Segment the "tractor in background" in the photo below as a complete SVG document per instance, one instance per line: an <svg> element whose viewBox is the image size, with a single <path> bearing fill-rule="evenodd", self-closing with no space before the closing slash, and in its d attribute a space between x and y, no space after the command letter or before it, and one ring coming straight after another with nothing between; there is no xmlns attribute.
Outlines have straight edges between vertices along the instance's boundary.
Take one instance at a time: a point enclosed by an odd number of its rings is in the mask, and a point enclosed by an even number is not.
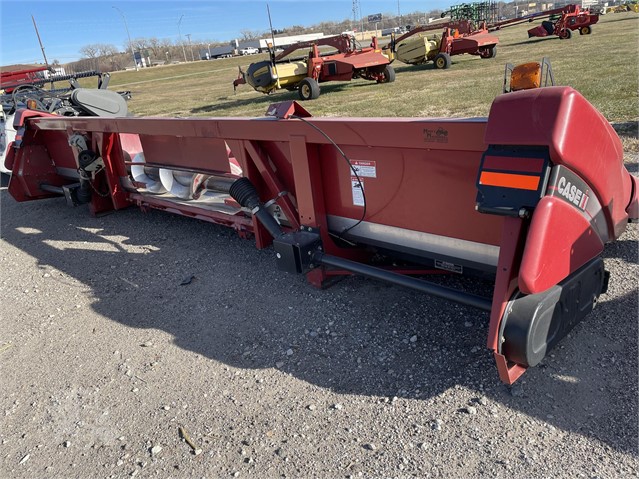
<svg viewBox="0 0 639 479"><path fill-rule="evenodd" d="M358 47L353 37L347 34L333 36L295 44L276 55L272 46L269 47L270 59L250 64L245 73L240 66L238 78L233 82L234 90L240 85L247 83L257 91L268 94L280 89L297 90L301 100L317 99L320 94L320 83L332 81L349 81L356 78L361 78L379 83L386 83L395 81L395 73L388 58L383 54L374 36L370 47ZM308 49L303 56L293 56L301 49ZM327 52L319 47L328 47L332 50Z"/></svg>

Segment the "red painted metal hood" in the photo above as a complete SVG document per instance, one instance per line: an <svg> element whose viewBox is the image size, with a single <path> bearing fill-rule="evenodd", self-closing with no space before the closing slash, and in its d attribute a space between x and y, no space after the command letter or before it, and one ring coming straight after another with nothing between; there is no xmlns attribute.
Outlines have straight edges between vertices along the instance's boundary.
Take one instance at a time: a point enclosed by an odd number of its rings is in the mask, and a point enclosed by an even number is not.
<svg viewBox="0 0 639 479"><path fill-rule="evenodd" d="M623 163L623 147L616 133L609 123L582 95L572 88L557 86L509 93L496 98L492 105L484 142L494 145L548 145L551 159L555 165L564 165L582 177L590 186L603 206L611 239L619 236L625 228L628 217L626 212L632 193L632 180Z"/></svg>

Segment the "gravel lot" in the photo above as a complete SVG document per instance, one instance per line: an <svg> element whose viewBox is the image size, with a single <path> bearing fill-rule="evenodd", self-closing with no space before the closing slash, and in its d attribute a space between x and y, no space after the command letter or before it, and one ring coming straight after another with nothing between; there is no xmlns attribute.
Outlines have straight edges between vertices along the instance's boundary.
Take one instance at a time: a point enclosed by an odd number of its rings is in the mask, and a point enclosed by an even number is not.
<svg viewBox="0 0 639 479"><path fill-rule="evenodd" d="M227 229L167 214L132 209L92 219L85 208L68 209L60 199L18 204L1 188L0 290L2 318L0 334L1 391L0 476L4 478L175 477L282 477L301 478L380 477L607 478L636 477L638 471L637 226L604 251L612 283L597 308L540 366L529 371L512 390L501 384L485 344L488 314L367 279L349 278L321 292L299 278L276 270L272 250L259 251ZM488 292L491 286L466 282L477 291ZM181 426L194 447L182 439Z"/></svg>

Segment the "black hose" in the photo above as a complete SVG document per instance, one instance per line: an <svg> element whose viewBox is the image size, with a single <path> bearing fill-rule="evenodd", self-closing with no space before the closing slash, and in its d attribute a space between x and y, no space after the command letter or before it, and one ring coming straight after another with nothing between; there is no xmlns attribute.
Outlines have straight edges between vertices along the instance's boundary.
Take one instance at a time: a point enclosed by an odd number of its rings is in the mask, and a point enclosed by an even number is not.
<svg viewBox="0 0 639 479"><path fill-rule="evenodd" d="M233 183L229 189L229 193L242 207L249 208L253 214L270 234L274 238L280 237L284 234L280 226L277 222L260 201L257 191L252 183L246 178L240 178Z"/></svg>

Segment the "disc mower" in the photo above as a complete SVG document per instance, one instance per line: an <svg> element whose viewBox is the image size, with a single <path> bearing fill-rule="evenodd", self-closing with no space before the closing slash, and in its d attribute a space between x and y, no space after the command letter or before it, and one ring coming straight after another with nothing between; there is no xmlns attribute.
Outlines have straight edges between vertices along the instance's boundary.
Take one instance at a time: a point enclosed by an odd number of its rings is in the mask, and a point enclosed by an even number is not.
<svg viewBox="0 0 639 479"><path fill-rule="evenodd" d="M397 59L404 63L416 65L432 61L437 69L445 69L451 66L451 56L463 54L477 55L483 58L494 58L496 54L496 47L498 43L498 37L489 34L483 22L478 29L472 22L466 20L461 20L435 25L419 26L397 38L392 38L389 45L383 52L392 59ZM443 28L443 32L434 34L428 33Z"/></svg>
<svg viewBox="0 0 639 479"><path fill-rule="evenodd" d="M269 106L266 118L138 118L62 117L39 111L16 111L17 137L7 161L14 170L7 190L17 202L59 197L71 205L88 205L93 215L136 205L144 210L151 208L231 227L244 237L253 237L258 248L273 246L273 260L282 271L303 275L316 287L328 285L337 277L358 274L462 304L488 321L487 347L493 352L501 380L510 384L536 364L594 309L610 281L601 256L606 243L616 240L639 215L639 180L624 168L622 143L608 121L578 92L567 86L542 86L551 77L546 62L508 68L504 92L493 101L488 118L314 118L293 100ZM425 279L428 274L467 275L491 280L492 294L479 294Z"/></svg>
<svg viewBox="0 0 639 479"><path fill-rule="evenodd" d="M395 73L388 58L383 55L376 38L373 38L370 47L358 48L353 37L346 34L334 36L295 44L276 55L272 47L269 48L270 59L250 64L245 73L240 66L238 78L233 82L234 91L238 85L247 83L257 91L268 94L280 89L297 90L301 100L317 99L320 94L320 83L332 81L349 81L356 78L361 78L379 83L386 83L395 81ZM293 57L294 53L303 49L309 49L303 57ZM320 47L330 47L332 51L328 53L321 52Z"/></svg>
<svg viewBox="0 0 639 479"><path fill-rule="evenodd" d="M531 22L536 19L549 18L538 26L528 30L528 37L538 37L557 36L561 39L569 39L572 35L572 31L578 30L581 35L587 35L592 33L592 25L598 22L599 18L598 14L591 13L589 9L584 9L578 5L571 4L564 7L531 14L520 18L512 19L499 22L492 24L488 27L491 31L527 22Z"/></svg>

